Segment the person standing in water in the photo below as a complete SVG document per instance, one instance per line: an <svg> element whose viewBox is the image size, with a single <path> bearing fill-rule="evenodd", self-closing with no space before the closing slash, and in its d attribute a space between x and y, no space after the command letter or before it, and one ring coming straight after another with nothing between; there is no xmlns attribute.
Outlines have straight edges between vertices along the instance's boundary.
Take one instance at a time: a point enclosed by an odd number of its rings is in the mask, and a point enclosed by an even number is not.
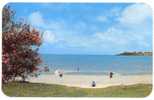
<svg viewBox="0 0 154 100"><path fill-rule="evenodd" d="M113 78L113 72L108 73L111 75L109 75L110 79Z"/></svg>
<svg viewBox="0 0 154 100"><path fill-rule="evenodd" d="M77 72L79 72L80 68L78 66L77 68Z"/></svg>

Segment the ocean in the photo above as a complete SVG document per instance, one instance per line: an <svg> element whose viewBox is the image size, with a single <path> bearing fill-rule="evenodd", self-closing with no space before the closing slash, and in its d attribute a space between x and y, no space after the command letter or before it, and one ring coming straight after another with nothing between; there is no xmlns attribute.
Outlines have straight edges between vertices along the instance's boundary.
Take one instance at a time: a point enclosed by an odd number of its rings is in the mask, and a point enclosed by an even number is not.
<svg viewBox="0 0 154 100"><path fill-rule="evenodd" d="M107 55L61 55L45 54L41 54L42 62L43 63L39 66L48 66L48 67L50 70L51 71L47 73L54 73L54 71L58 69L64 71L64 73L69 74L87 74L91 75L96 74L106 74L110 72L119 73L117 74L122 74L126 75L127 74L131 75L136 74L152 74L152 56L125 56Z"/></svg>

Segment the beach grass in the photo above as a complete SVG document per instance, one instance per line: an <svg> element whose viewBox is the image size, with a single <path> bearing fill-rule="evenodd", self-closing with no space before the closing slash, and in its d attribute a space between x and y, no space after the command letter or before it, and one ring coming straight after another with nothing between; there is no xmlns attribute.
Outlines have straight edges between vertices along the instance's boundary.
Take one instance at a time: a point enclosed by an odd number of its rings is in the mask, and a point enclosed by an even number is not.
<svg viewBox="0 0 154 100"><path fill-rule="evenodd" d="M115 86L104 88L85 88L69 87L61 85L49 84L31 83L30 83L13 82L6 84L4 84L2 85L2 89L5 95L9 96L18 97L18 96L21 97L145 97L149 95L152 90L152 85L150 84L140 84L125 86Z"/></svg>

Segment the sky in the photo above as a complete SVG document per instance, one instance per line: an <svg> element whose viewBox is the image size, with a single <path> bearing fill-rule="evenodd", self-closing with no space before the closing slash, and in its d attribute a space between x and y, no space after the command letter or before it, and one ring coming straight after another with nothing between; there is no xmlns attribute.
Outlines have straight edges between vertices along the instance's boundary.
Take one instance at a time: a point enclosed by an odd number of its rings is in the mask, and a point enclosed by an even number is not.
<svg viewBox="0 0 154 100"><path fill-rule="evenodd" d="M152 51L152 10L149 5L144 4L140 3L73 3L16 3L11 3L7 5L16 12L14 17L16 21L22 20L38 30L43 34L43 42L40 47L39 52L45 54L115 54L120 53L126 51Z"/></svg>

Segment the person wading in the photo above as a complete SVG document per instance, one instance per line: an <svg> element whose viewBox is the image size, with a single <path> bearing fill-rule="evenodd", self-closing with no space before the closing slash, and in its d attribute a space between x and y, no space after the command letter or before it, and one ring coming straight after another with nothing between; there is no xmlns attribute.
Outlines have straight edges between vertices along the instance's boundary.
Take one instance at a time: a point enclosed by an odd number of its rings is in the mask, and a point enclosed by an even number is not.
<svg viewBox="0 0 154 100"><path fill-rule="evenodd" d="M113 78L113 72L110 72L109 75L110 79Z"/></svg>

